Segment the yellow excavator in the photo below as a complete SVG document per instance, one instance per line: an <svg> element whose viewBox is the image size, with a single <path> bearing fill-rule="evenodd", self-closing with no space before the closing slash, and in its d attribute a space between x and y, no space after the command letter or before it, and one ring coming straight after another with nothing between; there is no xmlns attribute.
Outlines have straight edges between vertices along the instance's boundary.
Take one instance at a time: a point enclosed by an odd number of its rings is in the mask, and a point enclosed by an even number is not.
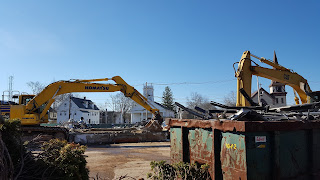
<svg viewBox="0 0 320 180"><path fill-rule="evenodd" d="M80 80L58 81L49 85L37 95L19 95L19 103L14 105L10 105L10 109L5 109L9 112L8 114L10 119L17 119L21 120L22 130L29 132L37 131L53 135L57 137L65 136L65 133L59 132L59 128L47 128L38 126L42 123L48 123L48 111L57 96L63 94L75 92L114 92L118 91L122 92L125 96L130 98L150 112L154 115L153 119L145 126L150 126L153 124L158 124L157 126L163 122L163 118L160 114L159 110L154 107L148 102L146 98L133 87L128 84L119 76L115 76L111 78ZM98 83L101 82L109 81L112 80L116 83L115 84L105 83Z"/></svg>
<svg viewBox="0 0 320 180"><path fill-rule="evenodd" d="M295 100L296 104L300 104L298 95L302 104L310 103L319 101L320 91L312 92L306 79L297 73L276 63L266 59L262 57L261 58L250 53L250 51L245 51L242 56L238 63L238 67L235 71L235 75L237 78L237 99L236 106L250 106L252 104L248 98L246 98L244 94L251 95L251 91L252 75L256 75L257 76L262 77L291 86L294 90ZM273 69L259 66L259 65L250 59L253 57L260 60L260 62L270 65ZM251 64L254 63L254 65Z"/></svg>

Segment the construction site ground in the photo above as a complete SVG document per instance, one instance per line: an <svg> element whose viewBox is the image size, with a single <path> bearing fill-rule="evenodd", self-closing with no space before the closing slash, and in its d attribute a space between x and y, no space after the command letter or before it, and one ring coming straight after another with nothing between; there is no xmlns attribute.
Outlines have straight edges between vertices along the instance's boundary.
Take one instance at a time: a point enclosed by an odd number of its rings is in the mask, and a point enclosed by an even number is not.
<svg viewBox="0 0 320 180"><path fill-rule="evenodd" d="M127 143L104 145L99 145L89 146L86 151L85 155L87 156L87 165L90 171L90 175L91 179L103 179L107 180L116 179L120 179L121 176L126 176L128 177L123 179L137 179L137 180L142 178L147 179L147 173L151 172L150 162L164 160L170 163L170 142L145 142L141 143Z"/></svg>

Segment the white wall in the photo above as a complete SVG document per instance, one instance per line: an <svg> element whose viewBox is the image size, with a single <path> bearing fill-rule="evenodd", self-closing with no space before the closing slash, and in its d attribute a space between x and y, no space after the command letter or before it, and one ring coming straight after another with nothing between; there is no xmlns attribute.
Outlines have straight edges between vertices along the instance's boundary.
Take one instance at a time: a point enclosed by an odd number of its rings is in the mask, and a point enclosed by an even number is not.
<svg viewBox="0 0 320 180"><path fill-rule="evenodd" d="M260 99L264 99L269 106L270 104L270 107L274 106L274 103L272 98L267 94L263 91L262 92L264 93L261 93L260 98ZM258 95L257 95L253 97L252 96L252 100L257 103L258 103Z"/></svg>
<svg viewBox="0 0 320 180"><path fill-rule="evenodd" d="M91 124L99 124L99 119L100 117L99 110L82 109L78 108L74 102L71 102L71 106L69 106L69 99L68 99L62 103L61 104L57 109L57 123L61 123L66 122L69 120L69 107L70 109L70 118L74 120L79 121L81 117L83 117L85 122L88 123L89 123L89 118ZM81 111L86 111L90 113L83 112Z"/></svg>
<svg viewBox="0 0 320 180"><path fill-rule="evenodd" d="M147 114L147 119L146 116L146 111L142 106L138 105L136 105L131 111L131 122L134 123L140 122L144 120L149 120L153 118L153 114L152 113L148 111ZM149 102L156 108L159 109L160 113L160 115L164 118L174 117L174 112L166 109L153 102Z"/></svg>
<svg viewBox="0 0 320 180"><path fill-rule="evenodd" d="M287 105L286 102L286 96L277 96L274 98L276 98L275 101L275 106L273 107L282 107ZM276 103L277 100L276 99L278 99L278 103Z"/></svg>
<svg viewBox="0 0 320 180"><path fill-rule="evenodd" d="M272 98L267 94L263 91L260 92L264 92L260 94L260 99L264 99L270 107L281 107L286 106L286 96L275 96L274 100L273 98ZM252 96L252 100L257 103L258 103L258 95L257 95L253 97ZM276 98L277 100L278 98L278 104L277 102ZM282 104L282 100L283 98L283 102Z"/></svg>

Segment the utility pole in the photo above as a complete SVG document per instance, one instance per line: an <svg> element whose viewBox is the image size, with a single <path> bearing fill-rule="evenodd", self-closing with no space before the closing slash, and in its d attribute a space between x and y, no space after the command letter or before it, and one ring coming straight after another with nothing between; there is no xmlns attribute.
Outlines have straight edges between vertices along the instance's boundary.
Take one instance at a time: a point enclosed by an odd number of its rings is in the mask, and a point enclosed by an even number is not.
<svg viewBox="0 0 320 180"><path fill-rule="evenodd" d="M257 75L257 85L258 91L257 89L258 95L258 104L261 105L260 94L259 80L258 76Z"/></svg>
<svg viewBox="0 0 320 180"><path fill-rule="evenodd" d="M148 94L147 90L148 90L147 86L147 82L146 81L145 91L145 95L147 99L148 102ZM146 108L146 123L148 120L148 111Z"/></svg>
<svg viewBox="0 0 320 180"><path fill-rule="evenodd" d="M12 101L13 91L13 76L9 76L9 94L8 101Z"/></svg>
<svg viewBox="0 0 320 180"><path fill-rule="evenodd" d="M69 120L71 117L71 92L69 95Z"/></svg>

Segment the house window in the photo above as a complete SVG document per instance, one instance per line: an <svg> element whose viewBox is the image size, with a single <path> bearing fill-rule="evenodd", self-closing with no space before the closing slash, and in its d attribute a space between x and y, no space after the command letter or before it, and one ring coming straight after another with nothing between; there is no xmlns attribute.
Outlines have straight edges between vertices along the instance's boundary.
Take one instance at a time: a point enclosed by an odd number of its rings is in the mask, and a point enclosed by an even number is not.
<svg viewBox="0 0 320 180"><path fill-rule="evenodd" d="M76 115L76 112L73 114Z"/></svg>
<svg viewBox="0 0 320 180"><path fill-rule="evenodd" d="M67 105L65 102L64 106L66 107Z"/></svg>
<svg viewBox="0 0 320 180"><path fill-rule="evenodd" d="M278 98L276 98L276 104L278 104Z"/></svg>
<svg viewBox="0 0 320 180"><path fill-rule="evenodd" d="M282 97L281 99L281 103L284 103L284 99Z"/></svg>
<svg viewBox="0 0 320 180"><path fill-rule="evenodd" d="M63 114L66 116L66 113Z"/></svg>

